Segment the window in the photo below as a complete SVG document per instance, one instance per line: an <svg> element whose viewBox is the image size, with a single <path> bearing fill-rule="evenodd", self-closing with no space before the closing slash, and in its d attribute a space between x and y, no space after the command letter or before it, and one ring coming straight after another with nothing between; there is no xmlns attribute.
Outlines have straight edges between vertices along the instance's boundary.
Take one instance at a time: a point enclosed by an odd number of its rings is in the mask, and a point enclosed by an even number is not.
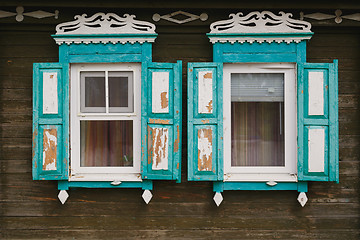
<svg viewBox="0 0 360 240"><path fill-rule="evenodd" d="M276 64L224 64L224 137L224 167L225 180L233 181L267 181L271 180L282 181L295 181L296 165L296 95L295 72L295 64L280 63Z"/></svg>
<svg viewBox="0 0 360 240"><path fill-rule="evenodd" d="M71 136L71 164L70 181L86 181L141 180L139 177L140 169L140 152L141 124L140 115L141 104L140 97L141 93L140 80L140 73L141 65L133 63L130 64L123 63L119 64L72 64L70 84L71 88L70 101L71 123L70 128Z"/></svg>

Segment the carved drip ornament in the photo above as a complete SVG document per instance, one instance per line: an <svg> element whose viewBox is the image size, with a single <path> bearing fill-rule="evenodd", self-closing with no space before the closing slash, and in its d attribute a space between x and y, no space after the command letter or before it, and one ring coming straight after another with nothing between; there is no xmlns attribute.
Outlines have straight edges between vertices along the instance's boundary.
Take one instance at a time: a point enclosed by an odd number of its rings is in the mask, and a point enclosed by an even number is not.
<svg viewBox="0 0 360 240"><path fill-rule="evenodd" d="M327 14L318 12L309 14L304 14L304 12L300 12L300 20L302 20L305 18L313 19L316 20L321 21L325 20L334 19L335 23L339 24L342 23L343 19L347 19L355 21L360 21L360 13L356 13L347 15L342 15L342 11L339 9L337 9L334 13L334 15Z"/></svg>
<svg viewBox="0 0 360 240"><path fill-rule="evenodd" d="M202 21L206 21L208 19L208 15L205 13L200 14L199 16L194 14L182 11L177 11L172 13L164 15L157 14L157 13L153 15L153 20L157 22L161 19L167 20L167 21L179 24L183 24L189 22L199 19ZM182 20L180 20L173 17L177 16L180 16L186 16L186 18Z"/></svg>
<svg viewBox="0 0 360 240"><path fill-rule="evenodd" d="M87 14L77 15L73 18L77 20L70 22L62 23L56 26L56 34L54 37L57 43L58 44L67 43L65 44L76 43L86 43L84 44L93 43L126 43L128 42L133 43L137 42L141 43L148 42L154 42L156 36L155 29L155 25L146 21L135 20L135 15L125 14L121 17L113 13L97 13L90 17L87 17Z"/></svg>
<svg viewBox="0 0 360 240"><path fill-rule="evenodd" d="M39 19L50 17L52 17L52 16L56 19L58 19L59 13L58 9L53 12L55 13L52 13L40 10L24 13L24 7L20 6L19 5L16 9L16 13L0 10L0 18L3 18L15 16L16 21L21 22L24 20L24 16L27 16Z"/></svg>
<svg viewBox="0 0 360 240"><path fill-rule="evenodd" d="M228 20L223 20L215 22L210 25L210 33L208 34L212 43L219 42L232 42L230 43L238 42L242 43L247 42L252 43L256 41L260 43L265 42L284 42L288 43L293 42L299 42L302 40L311 38L311 24L305 21L292 19L292 14L290 13L279 12L279 15L276 15L271 12L267 11L260 12L256 11L257 12L252 12L245 16L240 12L236 14L230 14Z"/></svg>

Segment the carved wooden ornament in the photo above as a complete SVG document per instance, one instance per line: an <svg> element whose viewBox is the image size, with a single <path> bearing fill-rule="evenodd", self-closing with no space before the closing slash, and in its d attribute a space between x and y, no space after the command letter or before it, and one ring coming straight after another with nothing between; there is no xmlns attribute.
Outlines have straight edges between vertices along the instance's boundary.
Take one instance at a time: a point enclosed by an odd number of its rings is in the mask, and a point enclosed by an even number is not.
<svg viewBox="0 0 360 240"><path fill-rule="evenodd" d="M121 17L113 13L97 13L90 17L87 17L87 14L77 15L73 18L77 20L69 22L63 23L56 26L56 34L54 37L57 44L67 43L65 44L76 43L115 43L124 43L128 42L133 43L137 42L141 43L148 42L154 42L156 36L155 29L155 25L146 21L135 20L135 15L125 14Z"/></svg>
<svg viewBox="0 0 360 240"><path fill-rule="evenodd" d="M311 24L305 21L292 19L292 14L290 13L279 12L279 16L267 11L260 12L254 11L245 16L240 12L236 14L230 14L228 20L223 20L215 22L210 25L210 31L209 35L211 43L220 42L232 42L230 43L239 42L241 43L248 42L252 43L256 41L260 43L264 42L268 42L270 43L274 41L279 43L282 42L299 42L305 39L310 39L312 34L311 29ZM228 37L224 37L224 35L228 35Z"/></svg>

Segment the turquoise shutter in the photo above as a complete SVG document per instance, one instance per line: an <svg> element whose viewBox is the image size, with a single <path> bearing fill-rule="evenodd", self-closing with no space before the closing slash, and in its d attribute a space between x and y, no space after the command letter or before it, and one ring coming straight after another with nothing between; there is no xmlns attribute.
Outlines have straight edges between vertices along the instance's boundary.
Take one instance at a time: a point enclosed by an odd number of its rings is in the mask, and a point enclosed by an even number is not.
<svg viewBox="0 0 360 240"><path fill-rule="evenodd" d="M68 179L69 139L68 140L69 133L68 122L69 116L68 85L68 65L60 63L35 63L33 69L33 156L32 160L33 166L33 180L59 180Z"/></svg>
<svg viewBox="0 0 360 240"><path fill-rule="evenodd" d="M142 178L154 180L174 180L181 181L181 101L182 61L175 63L143 63L142 66L142 114L141 121L142 129L141 133L142 137Z"/></svg>
<svg viewBox="0 0 360 240"><path fill-rule="evenodd" d="M299 64L298 69L298 179L303 181L307 180L316 181L334 181L338 182L339 178L338 155L338 83L337 59L332 63L309 63Z"/></svg>
<svg viewBox="0 0 360 240"><path fill-rule="evenodd" d="M189 63L188 68L188 137L188 180L197 181L215 181L223 179L223 108L222 95L223 91L222 82L222 63Z"/></svg>

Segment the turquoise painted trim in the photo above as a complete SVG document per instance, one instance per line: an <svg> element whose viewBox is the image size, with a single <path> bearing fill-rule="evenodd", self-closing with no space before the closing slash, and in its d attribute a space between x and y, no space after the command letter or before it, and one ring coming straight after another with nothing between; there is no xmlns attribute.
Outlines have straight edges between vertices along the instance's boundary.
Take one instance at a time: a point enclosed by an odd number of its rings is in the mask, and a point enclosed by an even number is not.
<svg viewBox="0 0 360 240"><path fill-rule="evenodd" d="M160 124L167 125L173 125L174 123L174 119L170 119L166 118L166 119L167 120ZM147 119L147 123L150 124L154 124L152 123L157 122L158 118L150 117Z"/></svg>
<svg viewBox="0 0 360 240"><path fill-rule="evenodd" d="M178 80L174 82L174 121L175 119L176 123L174 126L174 134L175 140L174 145L174 175L177 183L181 183L181 175L182 163L181 159L182 145L182 61L177 61L175 68L175 73L177 74L177 78Z"/></svg>
<svg viewBox="0 0 360 240"><path fill-rule="evenodd" d="M334 60L334 63L300 63L298 66L298 150L298 180L317 181L339 181L339 177L338 134L338 93L337 60ZM325 140L325 161L324 163L325 169L323 173L308 172L308 129L313 128L324 128L326 137ZM324 115L309 116L308 113L308 71L319 71L324 73L324 85L323 89L324 93Z"/></svg>
<svg viewBox="0 0 360 240"><path fill-rule="evenodd" d="M151 62L152 60L152 45L153 44L146 42L141 45L142 49L141 50L141 61L142 63L147 62Z"/></svg>
<svg viewBox="0 0 360 240"><path fill-rule="evenodd" d="M224 62L223 57L223 46L228 44L226 43L227 44L223 43L215 43L217 44L213 44L213 61L216 62ZM234 44L236 44L235 42Z"/></svg>
<svg viewBox="0 0 360 240"><path fill-rule="evenodd" d="M141 188L144 190L153 190L153 185L152 181L148 180L144 180L146 181L138 182L127 182L125 181L120 184L115 186L110 184L112 183L110 182L102 182L88 181L90 182L84 181L58 181L58 190L69 190L69 188Z"/></svg>
<svg viewBox="0 0 360 240"><path fill-rule="evenodd" d="M329 125L329 119L321 119L307 118L309 119L304 119L304 124L307 125L311 126L312 125ZM313 117L315 116L310 116ZM318 116L321 117L323 116Z"/></svg>
<svg viewBox="0 0 360 240"><path fill-rule="evenodd" d="M218 121L217 116L216 118L210 119L203 120L205 119L203 118L193 119L192 121L194 125L201 125L205 124L206 125L210 124L217 125Z"/></svg>
<svg viewBox="0 0 360 240"><path fill-rule="evenodd" d="M213 191L216 192L223 192L224 188L224 182L222 181L214 181L213 184Z"/></svg>
<svg viewBox="0 0 360 240"><path fill-rule="evenodd" d="M308 191L307 182L279 182L274 186L270 186L265 183L267 182L222 182L218 181L213 183L213 191L216 192L222 192L225 190L295 190L299 192L306 192Z"/></svg>
<svg viewBox="0 0 360 240"><path fill-rule="evenodd" d="M63 44L59 46L59 62L65 63L69 63L69 50L70 46L65 44Z"/></svg>
<svg viewBox="0 0 360 240"><path fill-rule="evenodd" d="M223 91L223 83L222 76L223 72L221 63L188 63L188 97L187 101L188 107L188 137L187 135L188 142L188 181L215 181L223 179L223 101L222 93ZM216 114L197 114L198 104L198 86L196 76L199 71L213 71L213 106ZM197 131L203 128L211 128L213 132L213 140L212 171L198 171Z"/></svg>
<svg viewBox="0 0 360 240"><path fill-rule="evenodd" d="M59 46L59 58L60 62L75 63L107 63L130 62L138 62L142 63L147 62L151 62L152 56L152 44L147 42L142 44L138 43L131 44L131 43L120 44L122 43L114 44L110 43L104 44L96 44L92 43L88 44L80 43L82 44L63 44Z"/></svg>
<svg viewBox="0 0 360 240"><path fill-rule="evenodd" d="M65 103L68 102L68 85L66 85L68 77L68 64L58 63L34 63L33 72L33 156L32 160L33 180L53 180L68 179L69 151L68 125L69 109L69 105ZM58 78L58 114L43 114L42 105L43 107L43 72L49 72L57 72ZM43 163L42 155L43 149L43 133L44 129L57 129L57 151L56 166L57 170L43 170Z"/></svg>
<svg viewBox="0 0 360 240"><path fill-rule="evenodd" d="M223 56L223 60L224 62L237 63L260 63L258 62L265 63L288 62L296 62L297 60L297 55L294 53L271 53L273 54L263 53L255 54L251 53L245 54L240 53L242 54L234 53L236 54L224 54Z"/></svg>
<svg viewBox="0 0 360 240"><path fill-rule="evenodd" d="M298 192L308 192L308 182L304 181L299 181L298 184Z"/></svg>
<svg viewBox="0 0 360 240"><path fill-rule="evenodd" d="M148 150L147 152L148 147L147 142L147 129L148 119L147 114L148 110L148 106L147 102L148 100L147 81L148 83L147 78L148 66L151 62L143 62L141 66L141 104L141 157L141 170L142 178L145 179L147 178L148 161L147 160Z"/></svg>
<svg viewBox="0 0 360 240"><path fill-rule="evenodd" d="M68 50L70 55L82 55L95 54L100 55L109 54L113 55L120 54L141 54L143 47L142 45L138 43L130 44L96 44L92 43L86 44L82 43L80 44L71 44L68 46Z"/></svg>
<svg viewBox="0 0 360 240"><path fill-rule="evenodd" d="M123 54L113 55L107 54L109 55L103 54L105 55L88 54L90 55L69 55L69 62L72 63L110 63L131 62L141 62L142 58L141 54Z"/></svg>
<svg viewBox="0 0 360 240"><path fill-rule="evenodd" d="M225 54L244 54L248 53L253 54L267 53L265 54L276 53L296 53L297 51L297 46L300 45L293 42L291 43L280 42L282 43L267 43L269 42L260 43L256 42L252 43L241 43L235 42L237 43L226 43L218 44L222 46L223 52Z"/></svg>
<svg viewBox="0 0 360 240"><path fill-rule="evenodd" d="M297 68L297 136L298 134L297 143L297 157L298 179L303 180L304 176L304 122L304 78L303 63L298 63Z"/></svg>
<svg viewBox="0 0 360 240"><path fill-rule="evenodd" d="M39 120L39 124L48 124L55 125L59 124L59 125L63 124L63 119L61 118L40 118Z"/></svg>
<svg viewBox="0 0 360 240"><path fill-rule="evenodd" d="M237 43L239 42L231 43L227 42L223 43L216 42L218 43L213 44L213 58L215 62L232 63L261 63L284 62L295 62L300 63L306 61L306 41L302 41L299 43L295 43L293 42L288 44L283 42L279 43L274 42L270 43L265 42L263 43L254 42L253 44L247 42L243 43Z"/></svg>
<svg viewBox="0 0 360 240"><path fill-rule="evenodd" d="M177 63L159 63L145 62L142 66L142 92L141 96L142 106L141 114L142 120L142 127L141 131L142 139L142 175L143 179L160 180L175 180L179 183L181 180L181 127L182 120L181 115L182 110L181 105L182 98L181 93L182 71L182 62L178 61ZM167 128L169 132L168 170L152 170L152 162L148 162L148 154L151 154L148 144L148 136L150 129L149 127ZM169 113L152 113L152 72L169 72Z"/></svg>
<svg viewBox="0 0 360 240"><path fill-rule="evenodd" d="M334 60L332 65L330 63L329 78L329 129L330 133L329 138L329 180L339 183L339 132L338 109L338 60Z"/></svg>
<svg viewBox="0 0 360 240"><path fill-rule="evenodd" d="M299 42L301 43L296 44L296 49L297 61L295 62L300 63L305 63L306 61L306 43L308 42L304 41Z"/></svg>
<svg viewBox="0 0 360 240"><path fill-rule="evenodd" d="M51 35L54 39L59 38L75 38L73 37L80 38L104 38L108 37L111 38L115 37L120 38L132 38L130 37L139 38L154 38L158 36L158 34L154 33L149 34L145 34L141 33L142 34L72 34L60 35L62 34L56 35Z"/></svg>

